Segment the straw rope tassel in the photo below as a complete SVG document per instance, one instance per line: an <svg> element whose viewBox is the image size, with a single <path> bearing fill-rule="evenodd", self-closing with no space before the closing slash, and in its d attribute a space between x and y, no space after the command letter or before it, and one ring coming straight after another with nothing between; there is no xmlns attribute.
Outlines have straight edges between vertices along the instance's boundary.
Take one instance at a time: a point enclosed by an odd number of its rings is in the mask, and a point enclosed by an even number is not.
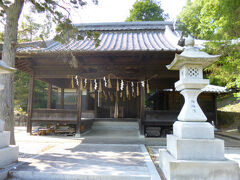
<svg viewBox="0 0 240 180"><path fill-rule="evenodd" d="M92 80L90 80L90 92L94 91L93 90Z"/></svg>
<svg viewBox="0 0 240 180"><path fill-rule="evenodd" d="M71 85L73 89L74 87L74 80L72 76Z"/></svg>
<svg viewBox="0 0 240 180"><path fill-rule="evenodd" d="M126 95L128 98L129 94L128 84L128 82L126 85Z"/></svg>
<svg viewBox="0 0 240 180"><path fill-rule="evenodd" d="M99 79L99 92L102 92L102 86L101 79Z"/></svg>
<svg viewBox="0 0 240 180"><path fill-rule="evenodd" d="M117 91L121 90L119 88L119 82L117 78L117 86L116 91Z"/></svg>
<svg viewBox="0 0 240 180"><path fill-rule="evenodd" d="M81 78L80 83L80 90L83 90L83 80Z"/></svg>
<svg viewBox="0 0 240 180"><path fill-rule="evenodd" d="M147 86L146 84L147 88L147 94L151 93L150 92L149 86L149 82L147 80Z"/></svg>
<svg viewBox="0 0 240 180"><path fill-rule="evenodd" d="M109 77L108 82L108 88L112 88L111 81Z"/></svg>
<svg viewBox="0 0 240 180"><path fill-rule="evenodd" d="M139 96L139 83L137 81L137 96Z"/></svg>

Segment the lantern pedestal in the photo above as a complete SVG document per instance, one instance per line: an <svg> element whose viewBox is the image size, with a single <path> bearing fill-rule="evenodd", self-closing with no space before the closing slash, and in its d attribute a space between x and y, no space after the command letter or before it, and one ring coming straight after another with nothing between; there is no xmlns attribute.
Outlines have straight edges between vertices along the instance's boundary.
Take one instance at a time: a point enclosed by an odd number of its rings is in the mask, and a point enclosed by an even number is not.
<svg viewBox="0 0 240 180"><path fill-rule="evenodd" d="M238 175L239 168L237 163L234 162L226 159L227 160L218 161L210 160L212 161L206 160L178 160L173 156L166 150L165 149L161 149L160 151L159 149L159 165L163 172L167 180L209 180L207 179L216 180L239 180ZM191 152L191 149L187 150Z"/></svg>
<svg viewBox="0 0 240 180"><path fill-rule="evenodd" d="M10 132L8 131L4 131L4 121L0 120L0 169L4 169L5 168L9 165L13 163L18 161L19 149L19 147L17 146L8 145L10 144ZM0 74L14 73L15 69L10 67L5 63L1 60L0 61ZM0 179L6 179L7 177L7 171L2 170L1 172L0 170ZM0 91L4 89L4 85L0 84Z"/></svg>
<svg viewBox="0 0 240 180"><path fill-rule="evenodd" d="M3 131L4 123L1 119L0 121L0 169L3 168L7 167L6 166L15 162L17 162L18 158L19 149L18 146L10 146L10 132L8 131Z"/></svg>
<svg viewBox="0 0 240 180"><path fill-rule="evenodd" d="M185 103L178 117L178 121L175 122L173 126L173 135L167 135L167 149L161 149L159 152L159 165L163 172L167 180L205 180L209 179L214 180L239 180L239 168L236 162L225 159L224 154L224 141L219 139L214 138L214 128L211 124L207 122L207 117L206 117L198 104L197 98L200 93L202 88L209 84L209 80L203 78L203 68L218 60L218 56L213 56L198 50L195 48L190 46L194 44L193 39L189 38L186 40L189 46L180 55L176 54L175 58L171 64L167 66L168 69L173 70L180 70L180 80L175 83L176 90L181 91L181 93L184 97Z"/></svg>
<svg viewBox="0 0 240 180"><path fill-rule="evenodd" d="M239 168L236 162L225 159L224 154L224 141L219 139L214 138L214 130L213 126L209 123L205 122L186 122L178 121L174 123L173 130L173 135L167 135L167 150L163 149L159 149L159 165L163 172L167 180L203 180L207 179L218 180L239 180Z"/></svg>

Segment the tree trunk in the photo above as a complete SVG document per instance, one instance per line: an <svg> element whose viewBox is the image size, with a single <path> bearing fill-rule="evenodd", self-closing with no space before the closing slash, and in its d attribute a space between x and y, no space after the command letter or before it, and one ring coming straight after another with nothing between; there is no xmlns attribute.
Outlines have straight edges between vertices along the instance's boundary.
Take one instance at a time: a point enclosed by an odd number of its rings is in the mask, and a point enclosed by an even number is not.
<svg viewBox="0 0 240 180"><path fill-rule="evenodd" d="M17 39L18 21L23 7L24 1L22 0L15 0L14 4L13 4L5 9L4 9L6 13L6 23L4 31L4 41L2 55L2 60L8 65L12 67L15 67L15 63L16 49ZM0 94L0 119L4 120L5 122L5 130L10 131L11 131L11 135L10 144L15 144L14 131L14 105L13 101L14 95L13 87L14 75L12 74L3 74L5 75L0 75L0 83L4 85L4 89Z"/></svg>

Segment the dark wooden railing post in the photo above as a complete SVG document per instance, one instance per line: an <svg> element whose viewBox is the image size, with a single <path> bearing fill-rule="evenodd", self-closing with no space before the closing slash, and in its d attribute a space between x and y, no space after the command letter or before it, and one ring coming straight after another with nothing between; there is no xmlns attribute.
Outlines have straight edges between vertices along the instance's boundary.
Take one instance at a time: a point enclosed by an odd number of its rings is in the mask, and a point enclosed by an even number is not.
<svg viewBox="0 0 240 180"><path fill-rule="evenodd" d="M141 86L140 91L140 119L139 126L140 134L143 135L144 133L144 128L145 112L145 88Z"/></svg>
<svg viewBox="0 0 240 180"><path fill-rule="evenodd" d="M29 86L28 101L28 115L27 128L27 132L31 134L32 134L32 116L33 104L34 88L34 75L30 75Z"/></svg>
<svg viewBox="0 0 240 180"><path fill-rule="evenodd" d="M48 85L48 93L47 106L48 109L51 109L52 95L52 85L50 82Z"/></svg>
<svg viewBox="0 0 240 180"><path fill-rule="evenodd" d="M61 88L61 97L60 101L61 109L64 109L64 88Z"/></svg>
<svg viewBox="0 0 240 180"><path fill-rule="evenodd" d="M76 137L80 137L81 133L81 123L82 107L82 90L81 92L80 87L78 87L77 92L77 115L76 130Z"/></svg>

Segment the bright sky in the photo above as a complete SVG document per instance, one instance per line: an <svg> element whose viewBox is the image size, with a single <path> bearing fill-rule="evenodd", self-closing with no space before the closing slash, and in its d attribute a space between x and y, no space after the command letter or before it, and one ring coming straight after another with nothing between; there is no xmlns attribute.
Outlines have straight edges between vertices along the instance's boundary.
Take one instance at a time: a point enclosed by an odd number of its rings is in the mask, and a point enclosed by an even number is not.
<svg viewBox="0 0 240 180"><path fill-rule="evenodd" d="M84 23L105 22L124 22L126 19L130 14L130 10L136 0L99 0L99 4L98 5L94 5L91 0L85 0L89 3L87 5L81 8L77 9L72 9L70 13L71 13L72 22L76 24L80 23ZM168 21L174 21L179 13L180 13L183 7L186 3L186 0L155 0L160 3L163 10L164 8L164 12L168 14L170 18ZM29 9L29 5L25 4L19 23L20 25L23 20L24 15L28 15L30 10ZM42 24L45 18L38 15L31 14L36 21L34 21ZM4 29L2 28L0 27L0 29Z"/></svg>
<svg viewBox="0 0 240 180"><path fill-rule="evenodd" d="M99 4L95 5L90 1L87 6L84 7L79 9L78 12L74 13L74 15L72 19L74 23L79 23L83 22L85 23L90 22L88 23L95 22L122 22L126 20L126 19L129 15L130 10L132 6L136 0L99 0ZM186 3L186 0L161 0L161 7L164 9L165 13L168 13L170 17L170 21L176 19L176 17L181 11L183 7Z"/></svg>
<svg viewBox="0 0 240 180"><path fill-rule="evenodd" d="M104 22L124 22L129 15L130 14L130 10L136 0L99 0L99 1L98 5L94 5L91 0L85 0L89 3L87 5L81 8L72 10L71 12L71 16L73 21L73 23L83 23ZM161 3L161 7L164 9L165 13L169 13L170 19L172 22L181 11L183 7L186 3L186 0L156 0L156 1ZM23 19L22 18L25 14L29 14L29 5L24 5L26 6L23 11L21 15L20 24ZM34 18L39 22L44 19L37 17L38 18Z"/></svg>

